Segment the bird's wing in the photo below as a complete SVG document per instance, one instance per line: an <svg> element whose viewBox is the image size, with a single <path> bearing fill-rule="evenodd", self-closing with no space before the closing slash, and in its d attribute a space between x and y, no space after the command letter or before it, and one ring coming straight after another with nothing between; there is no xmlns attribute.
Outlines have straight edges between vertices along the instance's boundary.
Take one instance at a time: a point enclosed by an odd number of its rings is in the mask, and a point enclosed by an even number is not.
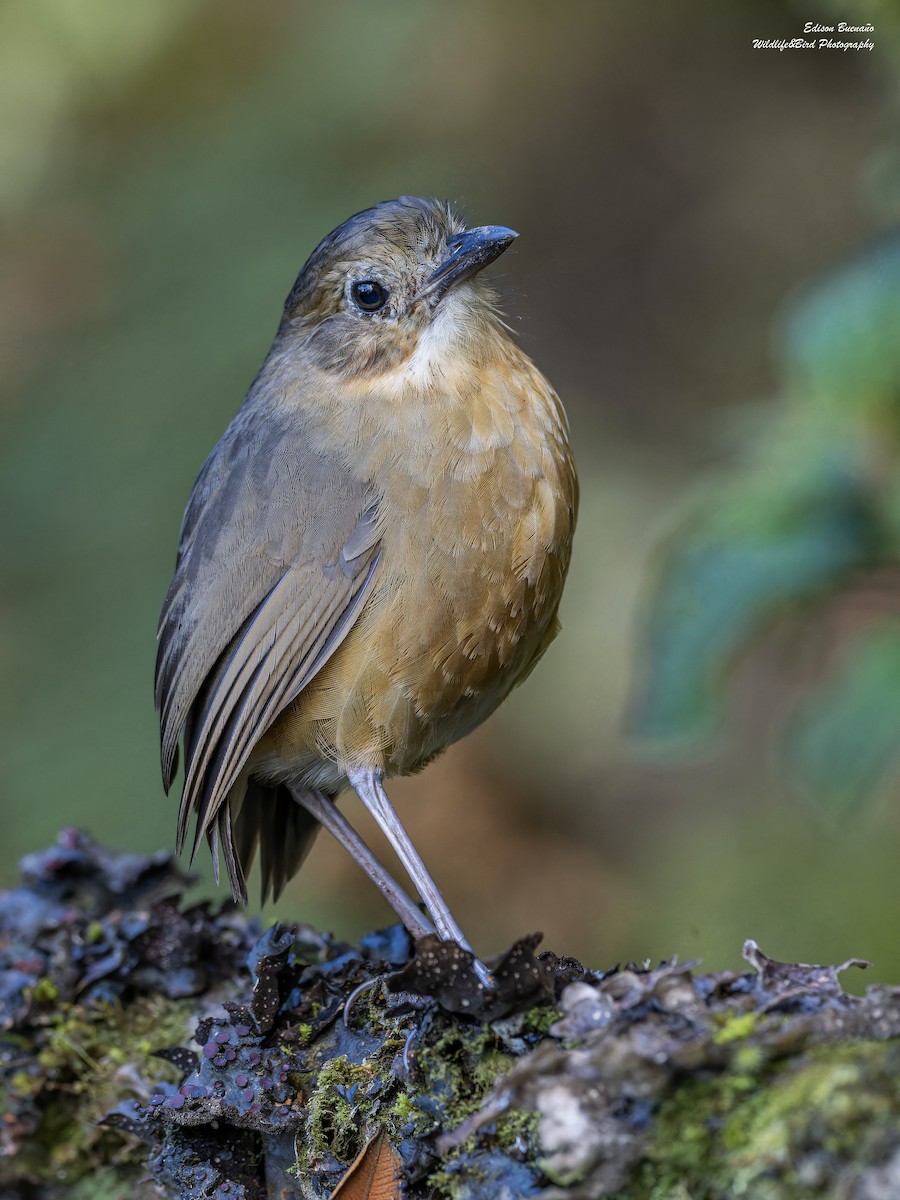
<svg viewBox="0 0 900 1200"><path fill-rule="evenodd" d="M371 591L379 557L376 504L364 484L352 478L338 456L313 450L296 415L257 412L245 405L208 459L196 483L185 515L174 579L162 608L156 674L156 703L160 710L162 771L167 791L177 770L178 740L185 733L185 783L179 818L179 845L183 844L191 811L198 813L195 845L210 826L252 749L275 718L321 668L347 634Z"/></svg>

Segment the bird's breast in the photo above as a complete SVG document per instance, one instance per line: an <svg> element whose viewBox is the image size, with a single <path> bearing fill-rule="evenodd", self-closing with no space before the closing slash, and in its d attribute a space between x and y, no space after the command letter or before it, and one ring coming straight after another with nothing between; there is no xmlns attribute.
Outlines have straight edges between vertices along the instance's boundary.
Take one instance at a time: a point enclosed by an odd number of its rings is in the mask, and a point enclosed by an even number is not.
<svg viewBox="0 0 900 1200"><path fill-rule="evenodd" d="M371 427L356 446L378 501L381 549L377 587L353 629L329 663L296 701L289 715L292 738L299 743L313 741L339 762L375 763L391 774L409 772L484 719L530 670L557 631L556 613L568 564L576 504L576 482L562 409L550 385L512 342L503 342L504 354L496 361L441 375L404 391L401 381L366 408Z"/></svg>

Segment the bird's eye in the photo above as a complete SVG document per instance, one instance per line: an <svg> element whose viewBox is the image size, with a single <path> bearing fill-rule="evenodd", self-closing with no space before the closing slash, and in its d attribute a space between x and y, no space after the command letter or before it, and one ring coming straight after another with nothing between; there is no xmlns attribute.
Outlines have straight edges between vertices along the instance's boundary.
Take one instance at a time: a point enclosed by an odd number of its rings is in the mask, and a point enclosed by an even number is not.
<svg viewBox="0 0 900 1200"><path fill-rule="evenodd" d="M388 303L389 293L385 287L376 280L365 280L354 283L351 288L351 296L354 303L363 312L370 313L380 310Z"/></svg>

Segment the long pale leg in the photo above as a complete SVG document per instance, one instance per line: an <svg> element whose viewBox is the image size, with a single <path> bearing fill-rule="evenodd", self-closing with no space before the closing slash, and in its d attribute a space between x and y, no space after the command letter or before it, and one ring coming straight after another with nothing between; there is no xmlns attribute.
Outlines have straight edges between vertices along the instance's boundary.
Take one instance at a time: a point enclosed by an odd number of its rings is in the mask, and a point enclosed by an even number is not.
<svg viewBox="0 0 900 1200"><path fill-rule="evenodd" d="M412 900L375 856L332 801L320 791L313 789L290 789L294 800L314 816L336 839L348 852L379 889L413 938L417 939L435 932L435 927L424 916Z"/></svg>
<svg viewBox="0 0 900 1200"><path fill-rule="evenodd" d="M384 790L381 771L370 768L351 768L347 770L348 780L387 838L415 886L434 922L435 929L442 940L455 942L467 950L471 948L403 826ZM475 968L481 981L487 986L491 985L490 974L481 962L476 959Z"/></svg>

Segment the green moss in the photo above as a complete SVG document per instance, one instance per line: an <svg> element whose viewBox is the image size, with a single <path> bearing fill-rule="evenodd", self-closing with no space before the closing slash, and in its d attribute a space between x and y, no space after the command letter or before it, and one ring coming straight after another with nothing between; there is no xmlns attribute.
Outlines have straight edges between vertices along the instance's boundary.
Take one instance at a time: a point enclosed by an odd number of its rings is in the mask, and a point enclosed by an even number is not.
<svg viewBox="0 0 900 1200"><path fill-rule="evenodd" d="M884 1075L887 1045L877 1043L864 1045L841 1045L817 1052L798 1070L781 1075L767 1091L748 1097L743 1106L727 1121L722 1130L722 1143L730 1150L730 1159L748 1179L763 1172L795 1165L797 1149L804 1145L812 1128L816 1128L816 1140L827 1153L843 1158L851 1157L860 1144L861 1133L873 1131L900 1115L900 1088L894 1072ZM893 1047L894 1069L900 1056Z"/></svg>
<svg viewBox="0 0 900 1200"><path fill-rule="evenodd" d="M466 1140L442 1161L441 1167L428 1177L429 1195L436 1200L457 1200L471 1196L473 1183L484 1183L487 1177L479 1155L479 1149L491 1149L490 1141L492 1137L495 1148L508 1150L518 1142L520 1149L525 1148L530 1158L537 1159L537 1128L539 1119L536 1113L511 1110L497 1119L493 1133L488 1128Z"/></svg>
<svg viewBox="0 0 900 1200"><path fill-rule="evenodd" d="M550 1161L544 1158L538 1158L538 1166L550 1182L562 1188L571 1187L584 1181L586 1173L584 1168L565 1171L560 1170Z"/></svg>
<svg viewBox="0 0 900 1200"><path fill-rule="evenodd" d="M343 1055L323 1063L307 1103L307 1120L306 1125L310 1158L331 1154L341 1162L349 1163L360 1149L359 1127L364 1116L362 1099L374 1081L374 1073L369 1066L352 1063ZM354 1089L352 1101L342 1093Z"/></svg>
<svg viewBox="0 0 900 1200"><path fill-rule="evenodd" d="M735 1048L732 1063L736 1072L750 1075L755 1078L765 1065L768 1060L765 1051L759 1046L755 1044L746 1044Z"/></svg>
<svg viewBox="0 0 900 1200"><path fill-rule="evenodd" d="M413 1102L405 1090L397 1096L392 1109L392 1116L401 1126L413 1121L420 1121L422 1117L422 1112Z"/></svg>
<svg viewBox="0 0 900 1200"><path fill-rule="evenodd" d="M532 1008L524 1015L523 1026L523 1031L542 1035L546 1035L553 1024L562 1019L563 1011L555 1006L544 1005Z"/></svg>
<svg viewBox="0 0 900 1200"><path fill-rule="evenodd" d="M538 1112L513 1109L509 1109L498 1118L496 1124L496 1141L501 1148L509 1149L524 1140L529 1147L537 1147L537 1134L540 1120Z"/></svg>
<svg viewBox="0 0 900 1200"><path fill-rule="evenodd" d="M67 1187L100 1167L114 1147L119 1163L124 1159L121 1140L97 1125L100 1119L110 1109L133 1094L135 1076L150 1079L178 1075L174 1068L160 1059L150 1057L156 1049L183 1043L189 1036L193 1008L188 1002L176 1002L157 997L138 999L125 1010L117 1005L64 1005L54 1013L33 1070L21 1070L12 1077L5 1106L13 1110L17 1102L30 1098L42 1117L37 1131L23 1143L15 1158L16 1178L33 1182L65 1182ZM136 1161L144 1157L142 1150L135 1148Z"/></svg>
<svg viewBox="0 0 900 1200"><path fill-rule="evenodd" d="M5 1096L0 1093L0 1111L6 1111L9 1102L16 1097L21 1097L30 1093L34 1088L33 1076L23 1069L14 1073L7 1081L8 1090Z"/></svg>
<svg viewBox="0 0 900 1200"><path fill-rule="evenodd" d="M477 1102L479 1106L482 1095L494 1084L498 1077L506 1074L512 1067L515 1060L508 1054L497 1049L488 1048L474 1064L471 1073L471 1081L477 1092Z"/></svg>
<svg viewBox="0 0 900 1200"><path fill-rule="evenodd" d="M850 1043L820 1048L788 1065L770 1064L761 1048L756 1048L756 1074L749 1074L744 1063L707 1081L689 1080L661 1105L644 1158L630 1184L615 1194L617 1200L718 1200L764 1200L771 1192L783 1200L802 1200L815 1192L816 1180L828 1181L834 1166L851 1161L878 1161L881 1144L888 1145L900 1113L900 1046L894 1043Z"/></svg>
<svg viewBox="0 0 900 1200"><path fill-rule="evenodd" d="M418 1057L419 1067L425 1080L420 1089L432 1096L440 1095L447 1113L445 1127L453 1128L482 1107L489 1091L514 1065L515 1059L503 1050L496 1034L488 1027L451 1026L430 1046L423 1047ZM509 1109L476 1136L468 1139L447 1156L440 1169L430 1176L428 1182L434 1196L443 1200L452 1200L468 1192L471 1181L478 1173L478 1148L509 1149L523 1140L529 1148L536 1148L537 1113Z"/></svg>
<svg viewBox="0 0 900 1200"><path fill-rule="evenodd" d="M135 1170L132 1181L128 1179L121 1166L107 1169L93 1170L78 1182L66 1190L66 1200L121 1200L132 1193L129 1188L129 1182L135 1187L147 1177L146 1165Z"/></svg>
<svg viewBox="0 0 900 1200"><path fill-rule="evenodd" d="M469 1191L467 1177L460 1170L460 1164L474 1154L476 1149L476 1138L472 1137L467 1139L450 1155L446 1157L442 1166L428 1177L428 1185L435 1200L455 1200Z"/></svg>
<svg viewBox="0 0 900 1200"><path fill-rule="evenodd" d="M48 978L41 978L32 990L32 999L38 1003L51 1003L58 999L59 995L58 987Z"/></svg>
<svg viewBox="0 0 900 1200"><path fill-rule="evenodd" d="M725 1045L734 1041L746 1039L754 1032L758 1021L758 1012L748 1012L727 1017L722 1026L713 1038L716 1045Z"/></svg>
<svg viewBox="0 0 900 1200"><path fill-rule="evenodd" d="M452 1026L431 1046L424 1046L418 1056L419 1066L429 1083L428 1091L442 1090L450 1123L457 1124L481 1106L484 1096L500 1076L506 1074L515 1063L513 1057L501 1049L498 1038L489 1027Z"/></svg>
<svg viewBox="0 0 900 1200"><path fill-rule="evenodd" d="M294 1143L294 1150L296 1157L294 1164L285 1169L285 1174L290 1177L301 1179L307 1178L310 1168L310 1149L303 1139L297 1137Z"/></svg>
<svg viewBox="0 0 900 1200"><path fill-rule="evenodd" d="M448 1021L442 1027L437 1022L428 1037L416 1047L411 1081L399 1078L392 1072L406 1039L405 1026L383 1040L371 1056L356 1064L344 1054L329 1059L327 1042L317 1062L309 1062L301 1086L307 1092L305 1137L298 1139L298 1156L290 1174L303 1178L317 1160L332 1156L344 1164L352 1161L375 1126L384 1125L392 1142L455 1127L483 1105L487 1093L515 1062L504 1050L500 1039L488 1026L459 1025ZM461 1186L460 1158L488 1145L504 1149L517 1145L536 1145L537 1114L516 1111L504 1113L493 1125L454 1153L431 1185L435 1197L450 1198ZM376 1082L380 1083L371 1100L367 1098ZM545 1016L545 1010L535 1010L535 1015Z"/></svg>

